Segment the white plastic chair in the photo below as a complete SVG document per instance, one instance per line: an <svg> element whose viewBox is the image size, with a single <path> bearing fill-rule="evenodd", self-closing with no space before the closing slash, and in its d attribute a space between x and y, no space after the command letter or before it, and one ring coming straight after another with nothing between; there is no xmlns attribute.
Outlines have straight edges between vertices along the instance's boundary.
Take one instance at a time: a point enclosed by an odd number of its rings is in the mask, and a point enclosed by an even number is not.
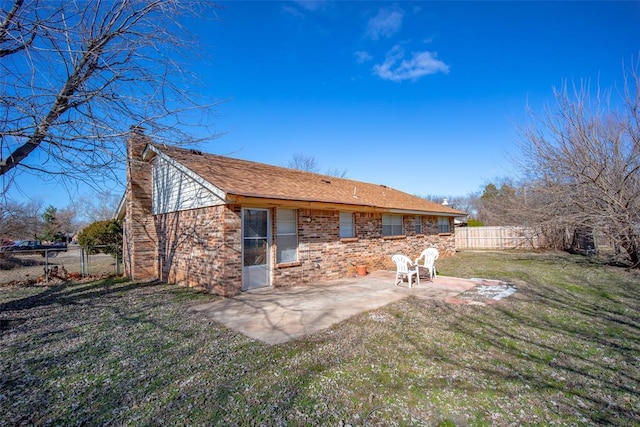
<svg viewBox="0 0 640 427"><path fill-rule="evenodd" d="M392 260L396 265L396 270L395 285L398 286L402 282L404 277L407 277L410 289L412 286L412 276L416 276L416 283L420 286L420 280L418 272L418 267L414 266L410 258L404 255L400 254L392 255Z"/></svg>
<svg viewBox="0 0 640 427"><path fill-rule="evenodd" d="M419 273L421 268L428 270L430 280L432 281L436 278L436 273L435 260L437 260L439 256L439 251L435 248L426 248L415 261L416 267ZM420 261L423 257L424 259L421 265Z"/></svg>

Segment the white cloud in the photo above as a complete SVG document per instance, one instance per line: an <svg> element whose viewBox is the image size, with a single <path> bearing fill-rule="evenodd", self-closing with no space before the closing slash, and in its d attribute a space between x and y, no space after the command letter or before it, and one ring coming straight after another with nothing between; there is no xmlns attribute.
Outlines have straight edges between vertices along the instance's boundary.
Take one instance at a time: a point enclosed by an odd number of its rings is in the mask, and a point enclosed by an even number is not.
<svg viewBox="0 0 640 427"><path fill-rule="evenodd" d="M294 4L295 3L300 7L309 11L315 11L323 7L327 4L327 0L294 0Z"/></svg>
<svg viewBox="0 0 640 427"><path fill-rule="evenodd" d="M399 82L405 80L415 80L426 75L435 74L439 72L448 73L449 69L448 65L438 59L436 53L427 51L412 53L411 59L404 59L405 55L405 51L400 45L396 45L387 53L384 63L373 66L373 73L382 79Z"/></svg>
<svg viewBox="0 0 640 427"><path fill-rule="evenodd" d="M368 21L366 35L372 39L377 40L382 37L388 38L398 32L401 28L404 15L402 11L386 9L383 8L379 10L377 15Z"/></svg>
<svg viewBox="0 0 640 427"><path fill-rule="evenodd" d="M360 64L368 61L372 59L373 58L368 52L362 51L357 51L353 54L356 58L356 62Z"/></svg>
<svg viewBox="0 0 640 427"><path fill-rule="evenodd" d="M305 18L304 14L300 10L293 6L287 5L286 4L282 6L282 10L287 13L293 16L300 18Z"/></svg>
<svg viewBox="0 0 640 427"><path fill-rule="evenodd" d="M289 3L282 4L282 10L287 13L300 18L304 18L306 12L315 12L325 8L328 4L328 0L294 0Z"/></svg>

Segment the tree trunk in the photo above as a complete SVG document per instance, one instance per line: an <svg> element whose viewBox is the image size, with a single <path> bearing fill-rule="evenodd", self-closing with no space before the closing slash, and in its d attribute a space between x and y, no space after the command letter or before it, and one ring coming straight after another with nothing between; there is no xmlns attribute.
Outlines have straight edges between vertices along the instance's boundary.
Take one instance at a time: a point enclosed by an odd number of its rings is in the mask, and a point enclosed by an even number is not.
<svg viewBox="0 0 640 427"><path fill-rule="evenodd" d="M625 238L622 242L622 246L625 250L627 252L628 258L631 263L631 268L640 269L640 246L638 243L638 238L634 235L630 235Z"/></svg>

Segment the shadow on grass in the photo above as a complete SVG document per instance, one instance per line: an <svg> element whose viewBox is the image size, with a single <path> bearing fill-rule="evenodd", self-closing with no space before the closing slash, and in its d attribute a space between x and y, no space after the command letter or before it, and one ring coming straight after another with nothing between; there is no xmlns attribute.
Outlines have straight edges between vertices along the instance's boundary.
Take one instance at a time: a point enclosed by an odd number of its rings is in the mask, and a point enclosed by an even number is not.
<svg viewBox="0 0 640 427"><path fill-rule="evenodd" d="M376 321L367 313L301 340L274 346L263 345L186 309L185 300L201 298L191 290L154 283L74 285L43 290L42 298L25 297L4 304L16 320L42 315L42 320L24 326L17 324L15 335L7 336L0 347L3 375L0 386L6 398L0 400L0 408L20 424L231 425L245 423L255 425L337 425L344 421L353 425L414 424L441 425L448 420L488 425L499 406L480 407L493 396L514 402L521 417L542 412L541 418L505 418L494 425L535 424L584 424L637 425L640 421L636 406L640 392L638 326L638 290L632 279L597 270L580 273L569 262L563 267L551 259L540 262L541 270L561 270L552 284L537 271L527 272L520 263L536 262L526 256L521 260L506 259L510 271L500 273L528 280L515 295L492 307L454 306L411 298L379 310ZM452 398L445 404L425 399L425 390ZM462 373L482 375L478 384L466 379ZM442 414L428 412L442 404ZM459 416L473 412L471 419ZM448 413L447 404L457 405Z"/></svg>
<svg viewBox="0 0 640 427"><path fill-rule="evenodd" d="M528 284L519 284L516 296L491 307L466 307L441 305L443 316L451 321L448 330L476 343L491 356L489 360L473 361L473 368L482 372L488 378L500 378L507 390L511 382L516 388L523 385L543 398L552 399L558 413L575 416L578 423L620 425L639 425L640 411L636 405L640 394L640 370L638 355L640 351L640 286L635 275L626 275L620 270L613 271L596 264L584 262L579 258L559 263L550 258L547 265L551 272L542 270L537 274L528 274ZM446 362L461 370L468 369L468 358L463 363L450 352L433 356L444 358ZM417 337L410 340L417 352L434 352L427 343ZM505 257L516 263L529 257Z"/></svg>
<svg viewBox="0 0 640 427"><path fill-rule="evenodd" d="M143 287L148 288L162 285L159 281L143 282L131 282L125 285L119 284L127 280L111 278L82 284L72 283L49 286L42 286L42 291L34 295L16 299L5 303L0 303L0 310L5 312L8 311L17 312L52 305L70 305L84 303L90 303L94 298L107 295L115 292L120 293L142 288Z"/></svg>
<svg viewBox="0 0 640 427"><path fill-rule="evenodd" d="M41 310L46 308L52 309L60 308L70 313L81 311L86 307L99 306L101 310L110 312L118 319L130 325L144 322L155 323L155 319L149 317L140 312L132 312L130 306L120 306L117 301L113 303L109 302L109 298L114 297L118 300L122 300L126 295L143 290L147 292L170 292L167 285L158 281L140 282L131 282L122 278L109 278L89 283L76 284L72 283L38 288L43 290L36 294L16 299L0 304L0 334L11 330L32 319L38 312L42 316L47 315ZM65 333L67 328L60 328L41 332L41 340L57 340L61 334ZM153 303L150 299L146 305L159 305L163 302ZM157 327L167 327L160 324L156 324Z"/></svg>
<svg viewBox="0 0 640 427"><path fill-rule="evenodd" d="M0 421L11 419L16 425L71 424L105 424L121 418L120 413L130 413L132 407L148 404L146 400L150 395L166 403L176 399L172 392L178 382L186 380L200 369L208 370L207 366L196 366L190 363L208 342L197 334L204 333L213 343L218 339L225 343L233 340L229 331L207 331L205 319L197 327L181 320L180 315L184 313L185 293L196 299L202 295L191 290L154 282L140 283L119 283L113 279L85 284L75 284L41 288L38 294L16 299L0 305L2 324L7 327L0 335L3 340L0 361L3 374L0 380L0 414ZM163 409L153 408L153 416L162 419ZM181 407L174 407L173 416L182 411ZM220 381L221 388L228 385L225 378ZM142 424L158 424L150 418ZM231 361L227 351L220 356ZM242 379L243 372L239 369L236 376ZM228 375L234 369L224 369Z"/></svg>

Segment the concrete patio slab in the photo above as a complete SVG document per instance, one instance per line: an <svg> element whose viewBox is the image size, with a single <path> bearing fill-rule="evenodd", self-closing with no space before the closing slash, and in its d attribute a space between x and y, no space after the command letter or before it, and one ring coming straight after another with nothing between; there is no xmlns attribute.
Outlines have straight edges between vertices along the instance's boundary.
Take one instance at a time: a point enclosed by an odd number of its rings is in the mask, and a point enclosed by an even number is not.
<svg viewBox="0 0 640 427"><path fill-rule="evenodd" d="M321 330L362 312L378 308L412 295L419 298L444 300L459 294L474 287L476 282L466 279L438 276L434 282L423 280L420 286L414 285L410 290L406 282L398 286L394 286L395 271L376 271L366 276L319 282L309 285L286 288L267 288L243 293L238 296L192 307L191 310L201 313L223 324L227 327L269 344L279 344Z"/></svg>

